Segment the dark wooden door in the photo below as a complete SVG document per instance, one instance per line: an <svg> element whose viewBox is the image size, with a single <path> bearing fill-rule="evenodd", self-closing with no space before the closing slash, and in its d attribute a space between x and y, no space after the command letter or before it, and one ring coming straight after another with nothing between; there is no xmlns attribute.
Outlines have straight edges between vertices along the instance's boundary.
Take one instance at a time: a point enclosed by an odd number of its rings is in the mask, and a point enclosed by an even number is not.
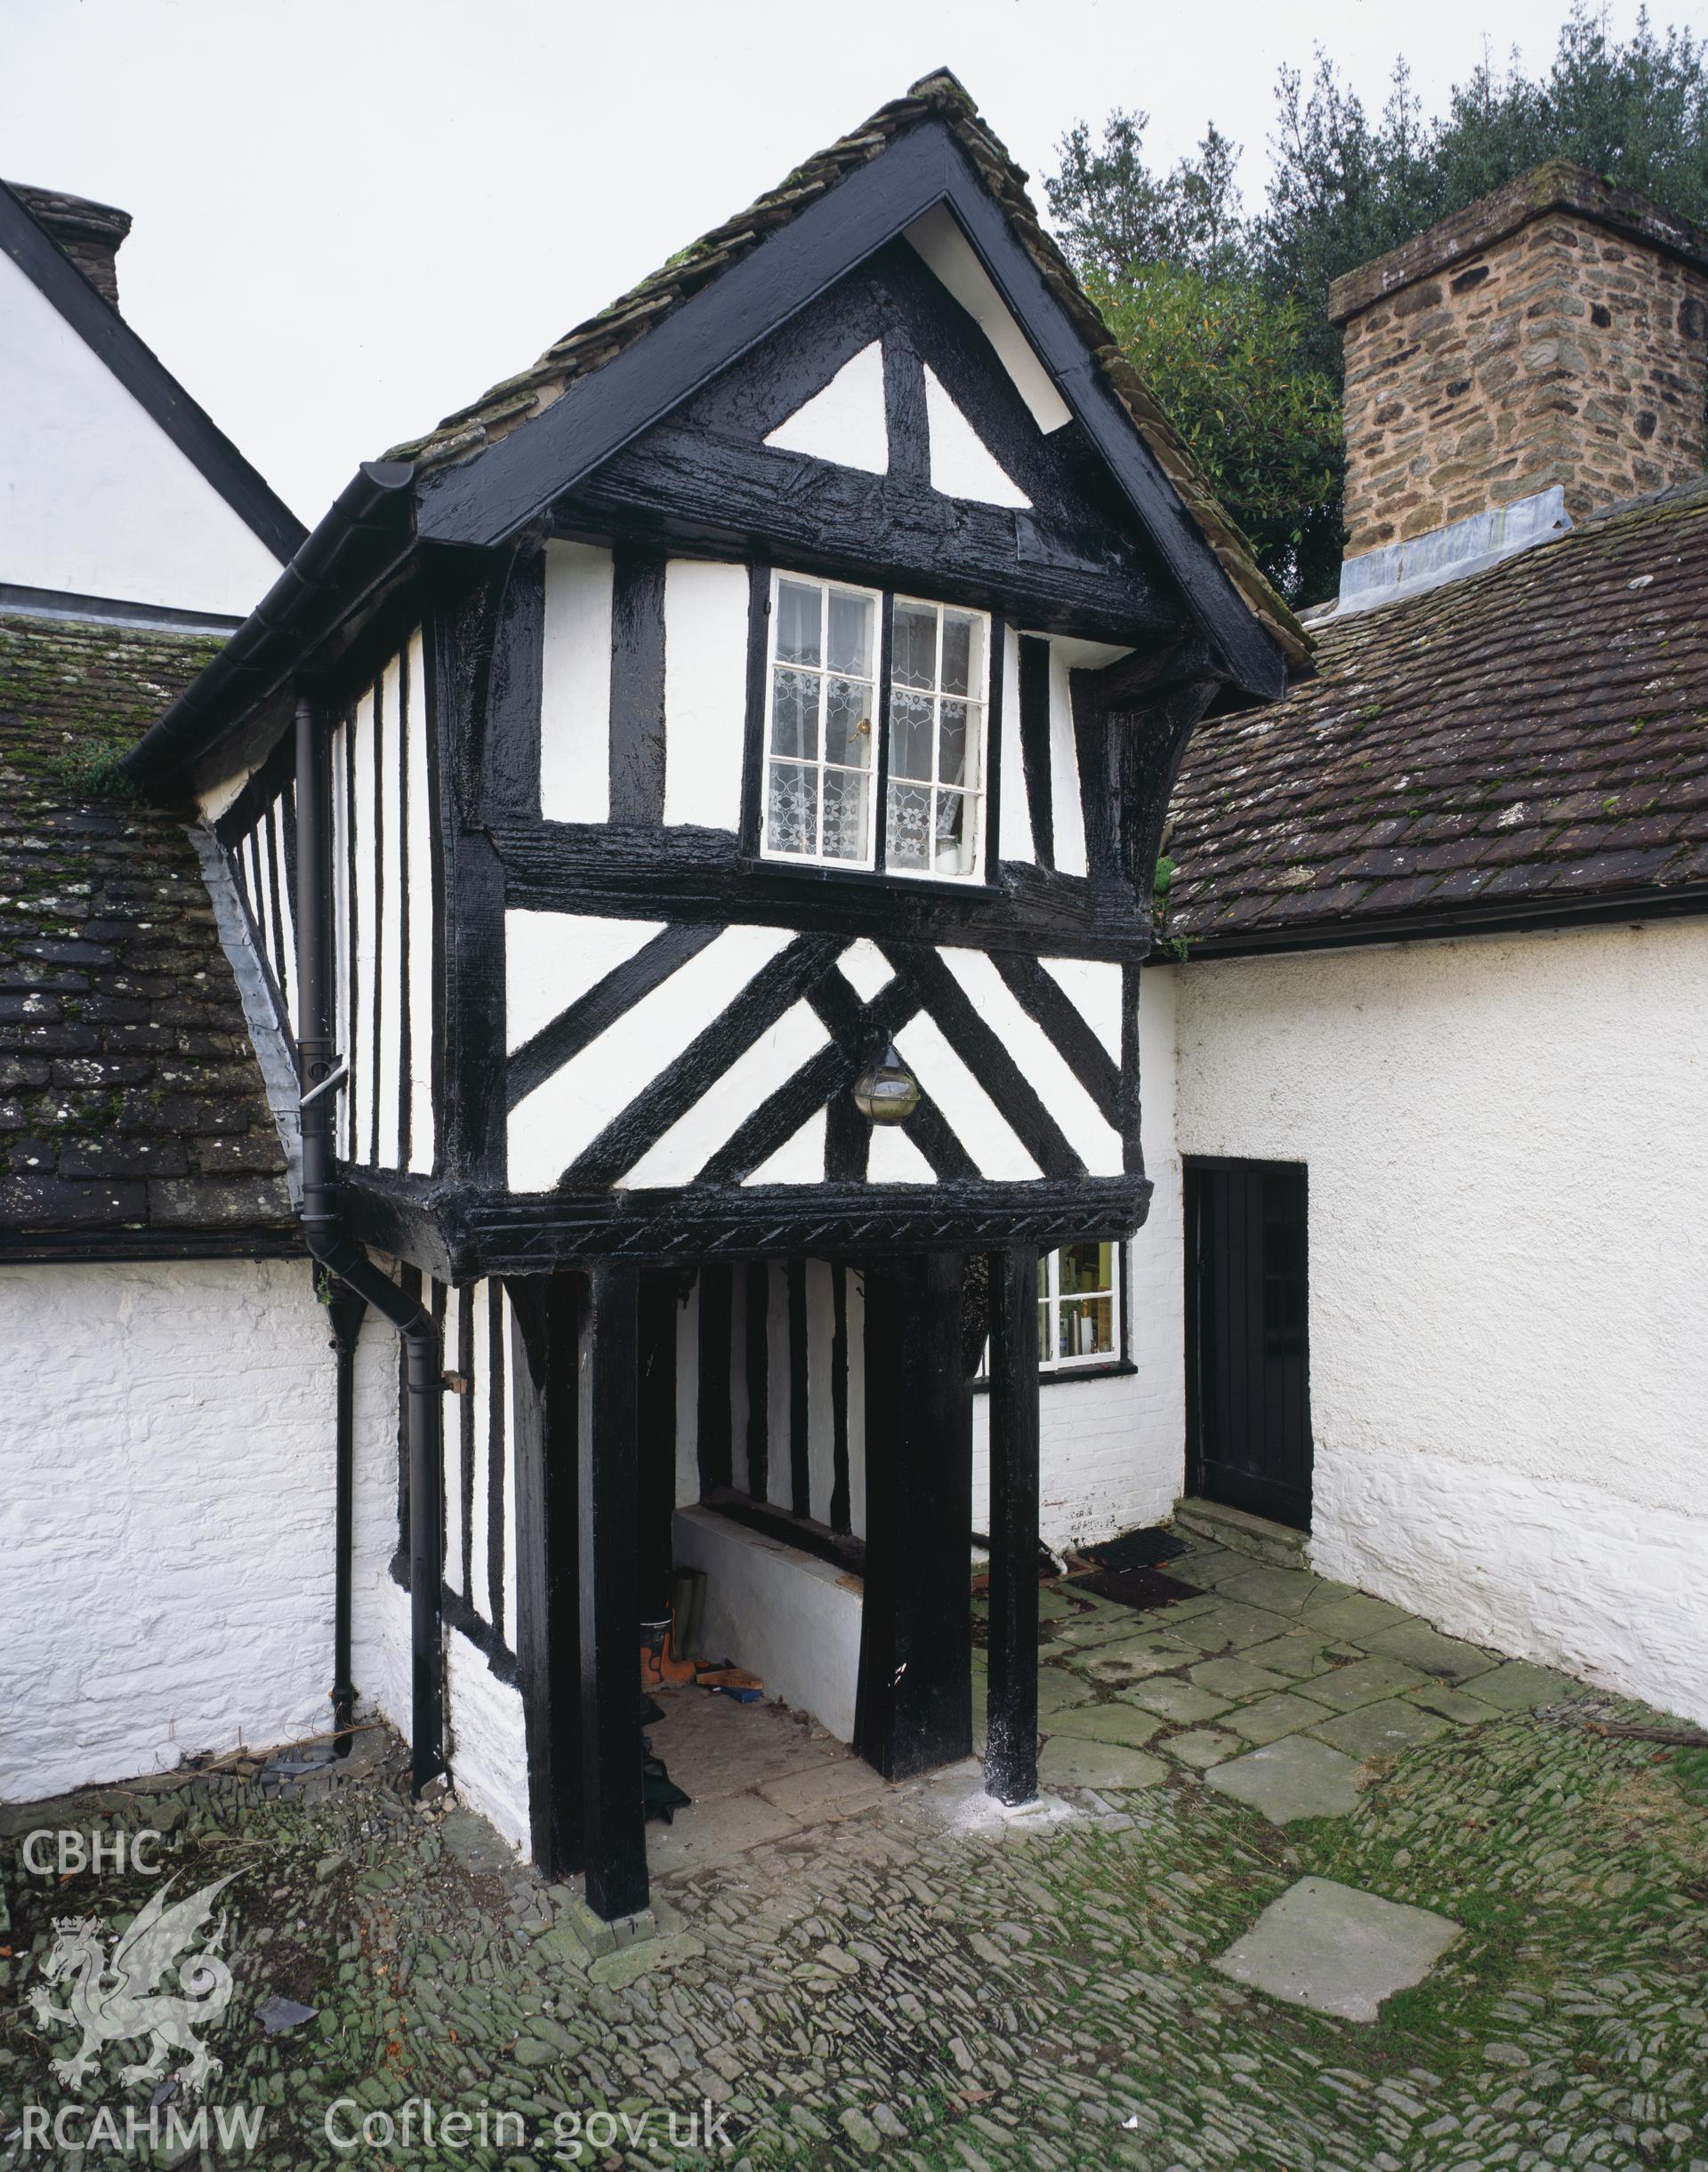
<svg viewBox="0 0 1708 2172"><path fill-rule="evenodd" d="M1311 1449L1309 1396L1307 1275L1307 1179L1303 1164L1188 1158L1186 1169L1188 1491L1302 1530L1309 1527Z"/></svg>

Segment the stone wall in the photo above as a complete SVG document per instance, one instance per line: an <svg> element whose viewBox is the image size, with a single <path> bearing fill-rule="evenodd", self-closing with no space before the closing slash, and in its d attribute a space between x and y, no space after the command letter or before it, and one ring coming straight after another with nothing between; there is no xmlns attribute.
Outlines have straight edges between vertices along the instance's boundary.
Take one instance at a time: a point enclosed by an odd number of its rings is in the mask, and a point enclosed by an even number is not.
<svg viewBox="0 0 1708 2172"><path fill-rule="evenodd" d="M1334 286L1330 312L1345 330L1348 557L1422 535L1559 483L1572 515L1699 477L1704 468L1708 278L1697 230L1570 168L1550 166L1510 186Z"/></svg>

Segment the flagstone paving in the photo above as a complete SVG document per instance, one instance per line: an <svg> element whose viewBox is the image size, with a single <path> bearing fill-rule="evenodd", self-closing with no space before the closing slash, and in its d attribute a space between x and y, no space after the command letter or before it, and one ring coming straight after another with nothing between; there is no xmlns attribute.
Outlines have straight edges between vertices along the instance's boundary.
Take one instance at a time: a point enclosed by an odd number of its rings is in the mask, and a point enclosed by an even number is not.
<svg viewBox="0 0 1708 2172"><path fill-rule="evenodd" d="M1578 1717L1654 1718L1496 1653L1459 1689L1418 1642L1375 1644L1408 1619L1334 1586L1252 1585L1253 1565L1206 1545L1168 1571L1217 1598L1179 1621L1175 1666L1119 1685L1085 1672L1107 1643L1133 1642L1131 1613L1051 1590L1041 1659L1045 1799L1013 1815L990 1804L976 1766L890 1788L778 1708L693 1707L725 1754L672 1762L697 1800L669 1832L652 1828L658 1936L591 1954L574 1887L542 1886L466 1808L407 1805L400 1750L319 1800L267 1793L262 1775L181 1775L31 1811L27 1821L165 1830L162 1861L186 1893L230 1872L231 2007L207 2040L225 2063L209 2087L213 2112L260 2106L265 2130L253 2151L157 2147L134 2161L318 2172L333 2163L544 2172L552 2165L852 2167L875 2161L931 2172L1474 2172L1511 2163L1521 2172L1708 2172L1708 1751L1588 1732ZM134 1874L35 1878L20 1862L19 1814L0 1816L0 2169L107 2162L100 2152L23 2145L23 2109L68 2102L47 2063L76 2043L31 2011L58 1918L88 1916L116 1931L155 1886ZM342 2133L419 2100L517 2128L452 2149L415 2143L335 2149L324 2121L341 2102ZM1266 1639L1204 1660L1185 1629L1273 1598ZM1396 1726L1394 1708L1442 1731L1371 1761L1333 1748L1324 1730ZM137 2047L109 2044L79 2104L149 2109L149 2085L117 2081ZM1375 1663L1409 1676L1385 1695L1346 1698L1344 1677ZM1398 1959L1390 1932L1418 1916L1441 1949ZM1261 1678L1226 1694L1198 1685L1200 1668L1241 1664ZM313 2008L314 2020L268 2033L276 1999ZM1259 1668L1246 1655L1281 1645L1309 1668Z"/></svg>

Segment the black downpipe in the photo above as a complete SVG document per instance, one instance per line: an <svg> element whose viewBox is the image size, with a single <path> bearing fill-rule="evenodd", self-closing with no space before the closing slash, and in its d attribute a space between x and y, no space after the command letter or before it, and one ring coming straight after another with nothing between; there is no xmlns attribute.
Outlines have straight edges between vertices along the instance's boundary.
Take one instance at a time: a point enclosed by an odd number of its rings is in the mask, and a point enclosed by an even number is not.
<svg viewBox="0 0 1708 2172"><path fill-rule="evenodd" d="M300 696L296 705L296 911L302 1173L302 1223L310 1254L347 1288L391 1323L405 1343L410 1476L410 1581L412 1622L412 1779L416 1796L444 1770L442 1721L442 1561L441 1359L438 1331L430 1313L384 1275L342 1227L334 1164L333 1116L337 1088L321 1091L336 1074L328 1011L330 885L327 742L311 701Z"/></svg>
<svg viewBox="0 0 1708 2172"><path fill-rule="evenodd" d="M356 1692L352 1678L352 1576L354 1455L354 1370L356 1352L367 1307L365 1300L345 1285L334 1286L329 1300L333 1349L335 1355L335 1501L333 1706L335 1756L347 1757L351 1746Z"/></svg>

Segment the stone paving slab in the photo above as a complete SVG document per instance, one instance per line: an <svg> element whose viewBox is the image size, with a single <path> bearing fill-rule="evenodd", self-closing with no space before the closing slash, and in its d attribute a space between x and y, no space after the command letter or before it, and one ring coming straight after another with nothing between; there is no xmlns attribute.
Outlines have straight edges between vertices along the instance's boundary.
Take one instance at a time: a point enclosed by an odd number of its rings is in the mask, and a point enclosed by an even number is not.
<svg viewBox="0 0 1708 2172"><path fill-rule="evenodd" d="M1402 1750L1429 1742L1448 1732L1450 1721L1406 1699L1385 1699L1362 1705L1311 1726L1310 1734L1359 1760L1390 1756Z"/></svg>
<svg viewBox="0 0 1708 2172"><path fill-rule="evenodd" d="M1205 1652L1237 1652L1245 1646L1273 1638L1280 1619L1269 1609L1225 1599L1222 1603L1193 1617L1182 1630Z"/></svg>
<svg viewBox="0 0 1708 2172"><path fill-rule="evenodd" d="M1172 1672L1201 1656L1202 1649L1185 1637L1159 1633L1130 1639L1120 1645L1102 1647L1079 1663L1080 1670L1094 1683L1119 1688L1153 1675Z"/></svg>
<svg viewBox="0 0 1708 2172"><path fill-rule="evenodd" d="M1226 1726L1255 1744L1263 1744L1312 1726L1325 1717L1324 1706L1304 1696L1286 1691L1261 1696L1237 1709L1227 1717Z"/></svg>
<svg viewBox="0 0 1708 2172"><path fill-rule="evenodd" d="M1237 1753L1241 1746L1239 1738L1219 1729L1207 1727L1185 1731L1164 1738L1157 1742L1156 1747L1196 1769L1203 1770L1226 1761Z"/></svg>
<svg viewBox="0 0 1708 2172"><path fill-rule="evenodd" d="M1229 1709L1229 1700L1173 1675L1161 1675L1135 1684L1123 1693L1125 1701L1142 1707L1179 1725L1194 1725L1216 1718Z"/></svg>
<svg viewBox="0 0 1708 2172"><path fill-rule="evenodd" d="M1338 1710L1348 1710L1358 1705L1396 1696L1425 1682L1424 1675L1396 1660L1383 1658L1358 1661L1312 1679L1309 1693L1315 1701Z"/></svg>
<svg viewBox="0 0 1708 2172"><path fill-rule="evenodd" d="M862 1759L849 1754L834 1763L810 1768L763 1782L757 1790L770 1805L794 1817L839 1816L866 1806L884 1794L888 1782Z"/></svg>
<svg viewBox="0 0 1708 2172"><path fill-rule="evenodd" d="M1291 1628L1285 1633L1267 1642L1245 1647L1240 1656L1248 1663L1270 1669L1302 1682L1341 1661L1365 1657L1363 1649Z"/></svg>
<svg viewBox="0 0 1708 2172"><path fill-rule="evenodd" d="M1324 1600L1320 1596L1309 1604L1298 1619L1298 1625L1314 1633L1366 1645L1371 1636L1414 1619L1398 1607L1360 1593L1348 1597Z"/></svg>
<svg viewBox="0 0 1708 2172"><path fill-rule="evenodd" d="M1051 1734L1039 1757L1038 1775L1042 1786L1124 1790L1143 1789L1157 1785L1167 1777L1168 1769L1160 1759L1140 1750L1115 1742L1076 1738L1067 1734Z"/></svg>
<svg viewBox="0 0 1708 2172"><path fill-rule="evenodd" d="M1466 1642L1443 1635L1426 1623L1410 1620L1374 1634L1366 1639L1370 1653L1395 1658L1429 1675L1455 1685L1493 1669L1499 1662L1499 1655Z"/></svg>
<svg viewBox="0 0 1708 2172"><path fill-rule="evenodd" d="M1502 1717L1500 1709L1468 1691L1438 1683L1422 1686L1405 1693L1407 1700L1460 1726L1477 1725Z"/></svg>
<svg viewBox="0 0 1708 2172"><path fill-rule="evenodd" d="M1094 1694L1092 1685L1079 1675L1054 1664L1040 1668L1038 1680L1038 1709L1041 1718L1069 1706L1089 1701Z"/></svg>
<svg viewBox="0 0 1708 2172"><path fill-rule="evenodd" d="M1213 1966L1234 1980L1318 2012L1363 2023L1377 2020L1383 1999L1422 1981L1459 1936L1461 1927L1442 1916L1323 1878L1307 1876L1287 1889Z"/></svg>
<svg viewBox="0 0 1708 2172"><path fill-rule="evenodd" d="M1067 1708L1049 1717L1046 1730L1051 1737L1062 1735L1141 1747L1165 1724L1162 1717L1119 1699L1106 1702Z"/></svg>
<svg viewBox="0 0 1708 2172"><path fill-rule="evenodd" d="M1344 1816L1358 1806L1360 1776L1356 1760L1307 1735L1292 1734L1214 1767L1205 1774L1207 1785L1256 1808L1274 1823L1284 1824L1299 1819Z"/></svg>
<svg viewBox="0 0 1708 2172"><path fill-rule="evenodd" d="M1295 1613L1320 1591L1321 1580L1309 1572L1256 1566L1247 1574L1228 1579L1219 1587L1222 1596L1233 1601L1285 1613Z"/></svg>
<svg viewBox="0 0 1708 2172"><path fill-rule="evenodd" d="M1529 1662L1511 1661L1475 1678L1474 1695L1506 1711L1527 1710L1559 1700L1580 1687L1568 1675Z"/></svg>
<svg viewBox="0 0 1708 2172"><path fill-rule="evenodd" d="M1287 1677L1239 1658L1226 1657L1210 1660L1188 1669L1190 1681L1199 1688L1229 1699L1238 1699L1287 1688Z"/></svg>

